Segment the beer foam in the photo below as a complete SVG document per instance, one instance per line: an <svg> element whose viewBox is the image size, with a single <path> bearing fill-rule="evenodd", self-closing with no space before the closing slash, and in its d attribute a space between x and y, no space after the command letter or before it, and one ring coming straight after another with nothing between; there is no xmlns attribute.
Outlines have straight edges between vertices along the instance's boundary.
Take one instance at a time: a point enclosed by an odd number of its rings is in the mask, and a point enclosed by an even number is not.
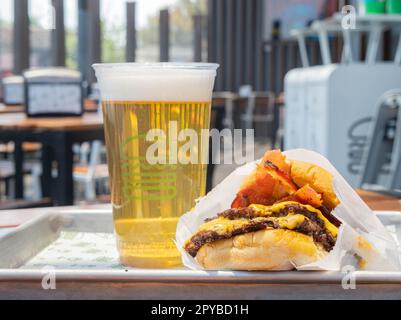
<svg viewBox="0 0 401 320"><path fill-rule="evenodd" d="M125 64L96 64L92 67L95 69L102 98L102 100L121 101L176 101L180 102L199 101L210 101L212 94L216 72L218 65L214 64L198 63L192 64L157 63L153 64L123 63Z"/></svg>

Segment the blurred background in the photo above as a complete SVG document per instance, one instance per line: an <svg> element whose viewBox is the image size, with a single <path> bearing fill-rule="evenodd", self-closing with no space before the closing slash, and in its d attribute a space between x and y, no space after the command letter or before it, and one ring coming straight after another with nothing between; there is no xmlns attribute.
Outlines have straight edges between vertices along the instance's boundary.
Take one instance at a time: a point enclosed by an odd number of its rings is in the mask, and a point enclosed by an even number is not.
<svg viewBox="0 0 401 320"><path fill-rule="evenodd" d="M179 62L216 62L220 64L212 103L213 113L211 127L219 129L254 129L256 145L254 158L260 157L268 148L307 148L324 154L354 187L378 190L398 196L401 185L401 121L399 105L401 101L401 0L151 0L2 0L0 6L0 100L0 209L21 208L50 205L66 205L109 201L108 175L104 151L102 119L98 106L99 94L92 67L93 63L174 61ZM236 167L228 165L208 165L208 189L213 187ZM245 146L232 152L246 152Z"/></svg>
<svg viewBox="0 0 401 320"><path fill-rule="evenodd" d="M315 0L305 1L276 1L272 0L230 1L184 0L140 0L136 1L116 0L70 1L34 0L24 1L4 0L1 5L0 16L0 47L1 75L20 74L22 70L33 67L64 66L81 71L89 82L94 81L93 74L87 70L88 64L95 62L117 62L132 61L145 62L168 61L217 61L222 64L221 74L229 73L224 77L220 77L216 89L238 90L241 85L250 84L259 89L266 89L274 84L268 84L268 66L262 69L262 63L267 63L269 50L269 41L274 40L291 41L290 29L304 27L316 19L331 16L339 7L338 1ZM287 70L287 63L284 58L283 67ZM294 41L293 55L297 49ZM277 91L281 89L277 83Z"/></svg>

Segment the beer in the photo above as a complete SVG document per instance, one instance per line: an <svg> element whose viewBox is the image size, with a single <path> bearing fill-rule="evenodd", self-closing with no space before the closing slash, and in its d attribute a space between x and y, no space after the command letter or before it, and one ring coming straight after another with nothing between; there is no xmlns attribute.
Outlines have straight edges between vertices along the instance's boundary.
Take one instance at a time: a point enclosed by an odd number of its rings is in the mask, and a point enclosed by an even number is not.
<svg viewBox="0 0 401 320"><path fill-rule="evenodd" d="M142 66L127 64L118 66L126 71L136 71L136 76L130 78L127 73L118 78L118 73L114 72L107 77L97 70L101 90L109 172L115 231L121 262L126 265L137 267L172 267L181 264L180 254L174 243L176 227L179 217L193 207L196 199L204 195L206 188L206 165L203 160L207 157L208 147L208 137L201 132L209 128L211 107L210 102L215 70L196 70L191 68L177 69L175 64L164 70L156 67L148 69ZM181 149L188 141L180 138L179 133L189 128L196 134L197 142L190 151L197 161L182 161L191 156L185 150L180 155ZM157 148L152 154L151 147L159 141L164 148ZM149 133L157 133L162 135L151 139Z"/></svg>
<svg viewBox="0 0 401 320"><path fill-rule="evenodd" d="M120 102L106 101L102 104L105 123L106 144L114 146L109 150L108 157L109 167L112 174L111 181L112 201L114 210L115 228L122 254L122 259L125 264L139 266L154 265L167 266L179 264L180 260L180 255L174 243L176 224L180 215L193 208L195 198L205 195L206 166L203 162L182 164L166 157L166 164L149 164L146 159L146 151L152 143L140 135L153 129L161 129L165 132L169 131L169 123L176 123L178 131L188 128L192 128L201 136L201 130L209 127L210 119L210 102L181 102L177 103L139 102ZM114 130L113 124L122 121L120 130ZM198 151L201 154L208 151L203 149ZM165 153L169 153L169 144ZM206 144L201 142L201 147Z"/></svg>

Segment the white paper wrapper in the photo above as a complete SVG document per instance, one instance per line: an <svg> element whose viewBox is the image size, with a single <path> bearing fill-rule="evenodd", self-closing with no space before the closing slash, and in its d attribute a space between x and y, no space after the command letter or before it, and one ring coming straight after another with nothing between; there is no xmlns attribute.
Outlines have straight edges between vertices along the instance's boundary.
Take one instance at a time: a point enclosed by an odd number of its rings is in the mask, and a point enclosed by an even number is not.
<svg viewBox="0 0 401 320"><path fill-rule="evenodd" d="M326 270L337 271L346 265L356 265L355 253L364 259L364 270L387 271L401 270L397 247L394 240L376 216L326 158L317 153L302 149L297 149L284 152L288 159L299 160L315 164L332 173L334 177L333 183L335 191L341 203L332 213L343 222L340 228L338 238L335 246L325 258L312 264L295 266L299 270ZM237 169L226 178L209 193L198 201L194 209L182 216L177 225L176 243L182 255L183 264L190 269L202 270L199 263L182 249L184 244L205 220L229 208L244 178L250 174L260 160L247 164ZM371 249L364 239L375 247Z"/></svg>

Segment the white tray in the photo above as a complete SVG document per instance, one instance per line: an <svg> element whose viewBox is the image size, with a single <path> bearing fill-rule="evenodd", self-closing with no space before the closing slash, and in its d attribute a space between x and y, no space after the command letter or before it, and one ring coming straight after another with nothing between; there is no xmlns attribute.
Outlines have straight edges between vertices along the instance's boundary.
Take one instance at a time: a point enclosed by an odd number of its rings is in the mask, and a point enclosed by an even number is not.
<svg viewBox="0 0 401 320"><path fill-rule="evenodd" d="M144 269L126 268L119 264L114 242L112 218L111 212L107 210L86 210L77 212L67 211L49 213L27 223L6 234L0 235L0 298L86 298L181 299L294 299L337 298L355 299L368 298L380 299L401 298L401 272L370 272L358 271L354 273L356 286L355 290L343 288L344 274L340 272L295 271L287 272L239 272L223 271L217 272L195 271L182 268L172 269ZM401 239L401 212L377 212L378 216L399 241ZM44 290L41 285L43 277L50 272L55 275L57 290Z"/></svg>

